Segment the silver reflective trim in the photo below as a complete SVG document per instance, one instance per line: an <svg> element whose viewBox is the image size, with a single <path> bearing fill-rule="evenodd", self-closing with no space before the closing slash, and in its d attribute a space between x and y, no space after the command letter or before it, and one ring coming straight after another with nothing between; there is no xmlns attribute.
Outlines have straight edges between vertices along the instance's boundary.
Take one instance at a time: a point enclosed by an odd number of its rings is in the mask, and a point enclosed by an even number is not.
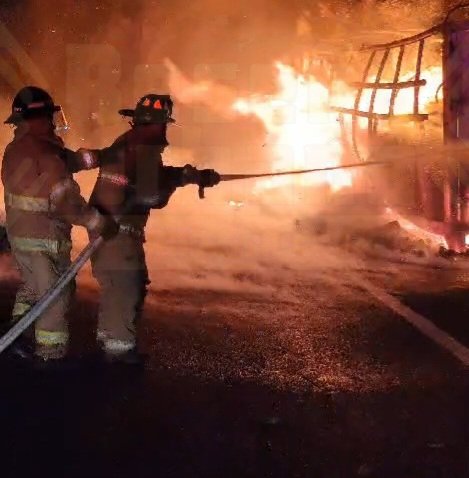
<svg viewBox="0 0 469 478"><path fill-rule="evenodd" d="M66 332L59 331L61 332L48 331L36 329L35 334L37 344L50 347L57 346L62 346L67 345L69 338L69 334Z"/></svg>
<svg viewBox="0 0 469 478"><path fill-rule="evenodd" d="M26 252L47 252L53 254L69 253L72 248L72 243L69 241L61 241L49 239L26 238L16 237L11 237L10 241L13 251L15 249Z"/></svg>
<svg viewBox="0 0 469 478"><path fill-rule="evenodd" d="M105 181L110 182L113 184L123 187L128 186L129 182L128 178L124 175L120 174L115 174L111 173L101 172L98 177L98 180L102 180Z"/></svg>
<svg viewBox="0 0 469 478"><path fill-rule="evenodd" d="M143 230L126 224L120 224L119 228L120 232L137 238L144 239L145 235Z"/></svg>
<svg viewBox="0 0 469 478"><path fill-rule="evenodd" d="M111 354L116 354L128 352L136 347L136 342L132 340L126 341L128 340L122 340L105 338L102 340L103 346L105 351Z"/></svg>
<svg viewBox="0 0 469 478"><path fill-rule="evenodd" d="M12 316L14 320L17 320L22 317L27 313L28 313L32 306L31 304L23 302L15 302L12 312Z"/></svg>
<svg viewBox="0 0 469 478"><path fill-rule="evenodd" d="M25 196L17 195L9 193L5 193L5 199L6 205L11 208L28 212L49 212L49 203L48 199Z"/></svg>

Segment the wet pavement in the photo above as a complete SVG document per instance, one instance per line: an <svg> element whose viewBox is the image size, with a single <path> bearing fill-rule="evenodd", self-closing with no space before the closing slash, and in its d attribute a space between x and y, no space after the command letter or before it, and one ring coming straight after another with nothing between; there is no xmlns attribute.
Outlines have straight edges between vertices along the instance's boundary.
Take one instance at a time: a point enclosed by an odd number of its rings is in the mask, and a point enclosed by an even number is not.
<svg viewBox="0 0 469 478"><path fill-rule="evenodd" d="M469 346L467 285L464 265L455 270L440 264L400 263L374 259L366 262L334 248L320 246L322 261L313 266L293 268L271 276L269 287L255 292L196 288L155 289L150 293L141 329L142 345L150 353L148 368L141 373L112 369L88 368L65 374L47 375L15 370L4 362L1 369L0 417L3 442L1 476L44 476L50 472L66 477L300 477L469 477L469 413L466 405L469 386L467 370L454 358L361 288L359 281L350 281L348 273L369 280L428 318L463 343ZM74 312L74 349L83 350L92 340L97 298L95 290L82 287ZM12 305L13 285L6 281L1 292L5 311ZM239 282L263 282L251 270ZM338 269L334 261L323 261L327 255L340 260L347 267Z"/></svg>

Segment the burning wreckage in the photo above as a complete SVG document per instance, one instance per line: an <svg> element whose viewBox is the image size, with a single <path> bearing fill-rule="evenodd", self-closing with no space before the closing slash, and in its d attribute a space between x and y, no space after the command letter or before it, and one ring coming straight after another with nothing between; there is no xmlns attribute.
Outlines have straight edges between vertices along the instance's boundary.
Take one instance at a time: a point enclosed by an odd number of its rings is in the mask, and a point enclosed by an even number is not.
<svg viewBox="0 0 469 478"><path fill-rule="evenodd" d="M469 159L465 143L469 138L468 102L466 93L468 81L464 62L469 52L469 5L462 5L450 11L442 23L415 35L390 42L364 46L350 58L328 58L324 61L313 61L309 58L302 59L301 74L294 68L283 63L277 63L279 92L276 96L240 98L232 106L238 114L255 116L261 120L272 141L268 145L274 158L274 170L308 169L313 161L326 171L303 176L295 183L305 186L327 184L331 191L352 191L352 196L367 195L393 226L397 222L406 233L435 246L459 253L466 252L469 245ZM274 177L257 182L255 188L272 188L286 185L291 179L282 177ZM372 165L382 162L389 167L379 168L336 168L347 164ZM325 69L330 71L328 81L317 81ZM350 78L351 65L354 70L355 78ZM358 70L358 65L365 65L363 71Z"/></svg>
<svg viewBox="0 0 469 478"><path fill-rule="evenodd" d="M365 65L360 81L350 84L354 89L353 95L339 97L332 109L338 113L342 130L342 144L347 154L363 162L379 159L389 163L390 168L363 172L354 182L354 187L361 191L376 191L375 200L382 202L386 213L412 234L438 244L447 249L464 253L469 245L469 199L468 152L465 144L469 137L466 59L469 52L469 24L467 18L467 4L450 10L444 22L418 34L392 42L363 46L358 54Z"/></svg>
<svg viewBox="0 0 469 478"><path fill-rule="evenodd" d="M281 62L276 63L279 91L276 95L264 96L256 95L230 99L230 111L242 116L256 116L262 123L270 139L265 146L273 160L273 174L235 174L222 176L223 180L257 178L253 191L285 186L294 178L294 184L307 187L326 185L331 192L351 191L352 195L368 195L381 209L392 224L396 222L411 234L457 252L465 252L469 244L469 178L466 172L467 156L464 143L469 137L469 124L466 116L467 102L465 91L466 78L464 60L469 51L469 5L462 5L450 11L442 23L415 35L390 42L364 46L350 58L338 55L317 61L302 57L300 69ZM208 94L210 85L184 85L190 95L198 97ZM172 77L180 73L168 59L166 66ZM173 95L184 104L187 91L180 97L176 87L172 84ZM3 228L1 251L9 250L8 242ZM232 208L241 208L245 202L233 199L229 203ZM289 176L291 172L307 173L309 170L315 173ZM381 163L390 167L367 168Z"/></svg>

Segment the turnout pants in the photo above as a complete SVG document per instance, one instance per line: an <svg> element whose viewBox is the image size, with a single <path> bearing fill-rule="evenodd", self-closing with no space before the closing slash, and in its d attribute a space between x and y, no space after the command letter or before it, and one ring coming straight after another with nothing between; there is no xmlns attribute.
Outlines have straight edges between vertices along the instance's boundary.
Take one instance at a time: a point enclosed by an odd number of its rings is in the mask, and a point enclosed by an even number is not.
<svg viewBox="0 0 469 478"><path fill-rule="evenodd" d="M117 236L106 242L96 253L92 258L92 266L93 274L100 286L101 292L98 321L98 339L103 345L105 352L111 354L117 354L124 353L135 348L137 344L136 337L136 327L141 315L149 281L142 239L134 237L121 231Z"/></svg>
<svg viewBox="0 0 469 478"><path fill-rule="evenodd" d="M70 248L56 254L48 251L24 251L13 248L12 252L22 279L22 284L17 293L12 317L15 322L27 313L31 308L57 281L70 264ZM69 337L66 315L70 305L75 289L75 283L71 282L65 289L54 304L49 307L38 320L35 326L36 349L37 355L42 355L44 359L61 357L65 354Z"/></svg>

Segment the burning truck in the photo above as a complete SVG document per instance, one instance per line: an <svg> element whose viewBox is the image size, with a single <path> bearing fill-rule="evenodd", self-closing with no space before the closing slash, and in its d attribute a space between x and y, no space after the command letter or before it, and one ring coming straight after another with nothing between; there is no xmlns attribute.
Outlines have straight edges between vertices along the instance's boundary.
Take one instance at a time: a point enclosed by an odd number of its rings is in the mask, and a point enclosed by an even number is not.
<svg viewBox="0 0 469 478"><path fill-rule="evenodd" d="M374 195L373 200L380 203L391 220L398 219L403 227L446 248L463 253L469 245L469 151L466 146L469 135L469 75L466 66L469 55L469 5L462 5L450 11L443 22L420 33L390 42L364 46L341 64L336 55L326 61L305 58L297 68L281 62L276 63L279 90L276 96L255 95L233 100L232 110L241 115L253 115L262 121L269 138L267 145L275 171L302 169L314 166L329 168L342 164L383 161L390 167L335 170L293 178L281 177L258 181L256 188L272 188L286 185L290 181L306 186L327 184L332 191L351 190L355 193ZM330 69L329 79L325 81L324 71ZM351 66L356 77L350 77Z"/></svg>
<svg viewBox="0 0 469 478"><path fill-rule="evenodd" d="M352 95L336 95L332 109L339 114L342 131L342 145L348 157L354 157L359 161L382 159L388 162L390 167L377 171L361 172L353 186L360 189L373 189L391 217L403 219L403 224L430 236L449 249L463 253L469 245L469 153L466 142L469 138L469 74L467 68L469 53L469 36L468 5L462 5L450 11L444 22L418 34L392 42L363 46L358 54L364 66L360 80L349 84L354 90Z"/></svg>

